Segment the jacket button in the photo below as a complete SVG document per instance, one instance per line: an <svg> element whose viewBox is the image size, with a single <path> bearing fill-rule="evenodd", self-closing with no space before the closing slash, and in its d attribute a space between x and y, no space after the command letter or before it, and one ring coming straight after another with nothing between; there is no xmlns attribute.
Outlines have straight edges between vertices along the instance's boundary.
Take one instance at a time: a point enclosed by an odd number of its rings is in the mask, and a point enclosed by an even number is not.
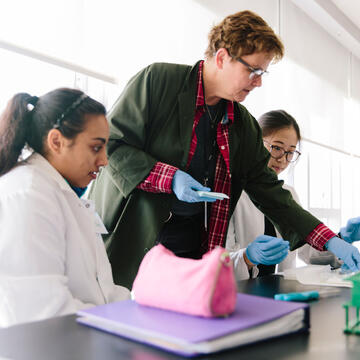
<svg viewBox="0 0 360 360"><path fill-rule="evenodd" d="M144 253L147 253L149 250L149 248L145 248L144 251Z"/></svg>

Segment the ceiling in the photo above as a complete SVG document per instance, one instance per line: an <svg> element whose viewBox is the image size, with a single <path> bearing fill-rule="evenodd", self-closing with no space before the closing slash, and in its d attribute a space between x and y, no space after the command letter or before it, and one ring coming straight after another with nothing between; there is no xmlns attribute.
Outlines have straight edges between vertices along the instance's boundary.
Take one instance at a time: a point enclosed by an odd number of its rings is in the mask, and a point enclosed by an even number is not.
<svg viewBox="0 0 360 360"><path fill-rule="evenodd" d="M327 31L332 36L336 39L355 56L360 59L360 0L291 0L310 17Z"/></svg>
<svg viewBox="0 0 360 360"><path fill-rule="evenodd" d="M332 0L332 1L336 6L341 11L360 29L360 1L358 0Z"/></svg>

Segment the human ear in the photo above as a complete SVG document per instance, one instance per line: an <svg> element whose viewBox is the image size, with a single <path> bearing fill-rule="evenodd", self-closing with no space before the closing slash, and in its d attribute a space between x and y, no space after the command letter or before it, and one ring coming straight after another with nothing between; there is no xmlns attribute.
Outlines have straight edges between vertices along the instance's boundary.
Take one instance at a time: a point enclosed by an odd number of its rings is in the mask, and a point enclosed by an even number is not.
<svg viewBox="0 0 360 360"><path fill-rule="evenodd" d="M215 55L215 63L218 68L219 69L223 69L225 61L230 57L227 50L224 48L219 48Z"/></svg>
<svg viewBox="0 0 360 360"><path fill-rule="evenodd" d="M62 149L64 146L64 138L60 131L57 129L51 129L48 134L47 136L47 140L46 140L48 151L49 151L53 153L60 154Z"/></svg>

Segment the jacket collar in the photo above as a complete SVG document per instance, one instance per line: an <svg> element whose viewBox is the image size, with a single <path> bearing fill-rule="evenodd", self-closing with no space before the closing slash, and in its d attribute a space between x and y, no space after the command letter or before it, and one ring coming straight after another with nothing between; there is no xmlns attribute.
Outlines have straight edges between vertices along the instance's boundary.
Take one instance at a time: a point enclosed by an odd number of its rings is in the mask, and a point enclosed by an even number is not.
<svg viewBox="0 0 360 360"><path fill-rule="evenodd" d="M184 87L182 91L178 96L179 112L179 125L180 137L183 150L184 149L181 166L185 166L187 162L188 149L190 148L190 143L194 117L195 113L196 105L197 80L199 67L201 61L198 61L192 68L191 66L189 73L188 73L184 82Z"/></svg>

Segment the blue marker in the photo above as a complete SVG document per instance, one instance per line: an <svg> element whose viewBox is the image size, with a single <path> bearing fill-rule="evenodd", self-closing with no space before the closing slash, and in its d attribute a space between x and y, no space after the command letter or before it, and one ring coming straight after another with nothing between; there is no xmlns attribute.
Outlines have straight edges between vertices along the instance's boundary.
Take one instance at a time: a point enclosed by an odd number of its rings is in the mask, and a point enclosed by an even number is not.
<svg viewBox="0 0 360 360"><path fill-rule="evenodd" d="M315 290L311 291L299 292L285 293L273 295L275 300L290 301L306 301L317 300L321 297L325 297L334 296L338 295L341 291L337 289L332 289L330 290L323 290L317 291Z"/></svg>

